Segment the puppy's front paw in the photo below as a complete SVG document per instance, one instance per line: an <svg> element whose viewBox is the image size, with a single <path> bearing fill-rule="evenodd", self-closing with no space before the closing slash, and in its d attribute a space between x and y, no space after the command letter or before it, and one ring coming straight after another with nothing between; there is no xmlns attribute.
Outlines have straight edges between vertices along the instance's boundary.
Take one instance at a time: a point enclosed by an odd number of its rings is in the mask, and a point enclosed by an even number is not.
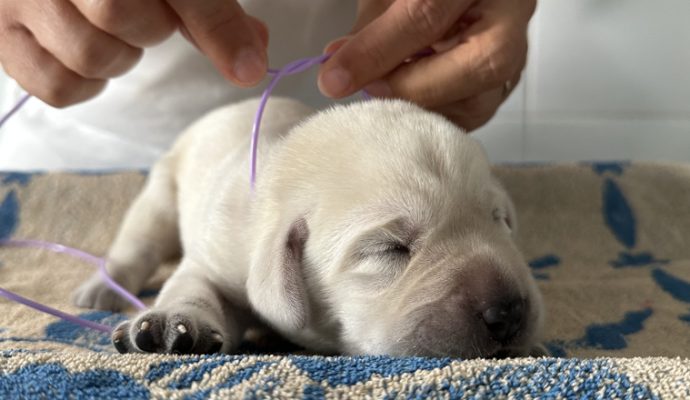
<svg viewBox="0 0 690 400"><path fill-rule="evenodd" d="M73 303L77 306L85 308L91 308L112 311L121 311L126 308L129 304L126 300L107 285L98 272L91 276L91 278L85 282L73 292L72 299Z"/></svg>
<svg viewBox="0 0 690 400"><path fill-rule="evenodd" d="M212 326L213 324L205 321L201 317L171 312L152 310L144 313L132 321L127 321L119 325L112 333L112 341L116 349L121 353L137 352L154 353L199 354L207 354L219 352L223 350L226 339L220 328Z"/></svg>

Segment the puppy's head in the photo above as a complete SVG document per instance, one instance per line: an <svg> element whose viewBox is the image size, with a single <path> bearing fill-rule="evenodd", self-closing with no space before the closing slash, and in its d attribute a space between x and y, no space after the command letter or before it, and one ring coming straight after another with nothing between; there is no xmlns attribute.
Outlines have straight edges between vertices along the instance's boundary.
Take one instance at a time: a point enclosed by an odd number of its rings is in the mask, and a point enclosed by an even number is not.
<svg viewBox="0 0 690 400"><path fill-rule="evenodd" d="M295 129L272 157L256 193L254 213L258 235L248 281L249 298L256 310L279 330L311 347L333 349L353 354L425 355L471 357L527 354L535 344L542 319L541 299L527 265L513 242L517 219L510 198L492 175L482 147L445 119L401 101L374 101L331 109L320 113Z"/></svg>

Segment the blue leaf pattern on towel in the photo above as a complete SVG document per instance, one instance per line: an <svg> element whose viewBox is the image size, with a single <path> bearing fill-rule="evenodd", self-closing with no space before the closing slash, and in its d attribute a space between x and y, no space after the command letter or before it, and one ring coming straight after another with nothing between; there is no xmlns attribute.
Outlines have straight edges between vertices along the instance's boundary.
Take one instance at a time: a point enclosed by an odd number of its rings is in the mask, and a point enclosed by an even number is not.
<svg viewBox="0 0 690 400"><path fill-rule="evenodd" d="M532 260L529 264L530 268L538 270L553 267L559 265L561 261L560 257L552 254L549 254L542 257Z"/></svg>
<svg viewBox="0 0 690 400"><path fill-rule="evenodd" d="M656 269L652 271L652 276L654 280L659 286L676 300L686 303L690 303L690 283L684 281L660 269Z"/></svg>
<svg viewBox="0 0 690 400"><path fill-rule="evenodd" d="M607 178L604 183L603 200L603 211L606 224L618 240L628 248L634 248L636 241L636 221L632 210L619 186L611 179Z"/></svg>
<svg viewBox="0 0 690 400"><path fill-rule="evenodd" d="M608 263L615 268L642 267L653 265L657 266L660 265L668 264L670 260L664 259L656 259L652 253L648 252L641 252L637 254L626 252L620 252L617 260L611 261Z"/></svg>
<svg viewBox="0 0 690 400"><path fill-rule="evenodd" d="M690 282L687 282L661 269L656 269L652 271L652 277L657 284L666 292L672 296L675 300L690 304ZM690 314L677 316L682 321L690 324Z"/></svg>
<svg viewBox="0 0 690 400"><path fill-rule="evenodd" d="M5 197L2 203L0 203L0 240L9 239L18 226L19 220L20 207L17 194L15 190L11 190Z"/></svg>
<svg viewBox="0 0 690 400"><path fill-rule="evenodd" d="M550 278L548 274L541 270L554 267L559 265L561 261L560 257L552 254L549 254L544 256L540 257L529 262L528 265L532 268L533 272L533 277L538 280L547 280Z"/></svg>
<svg viewBox="0 0 690 400"><path fill-rule="evenodd" d="M0 176L2 178L0 182L3 185L8 185L13 183L17 183L21 186L27 186L30 182L34 175L38 175L35 173L28 173L13 172L9 173L1 173Z"/></svg>
<svg viewBox="0 0 690 400"><path fill-rule="evenodd" d="M620 350L627 347L627 343L626 336L637 333L643 330L645 321L654 313L650 308L638 311L634 311L626 313L621 321L617 322L602 324L592 324L587 327L583 337L573 340L568 341L558 340L548 342L544 344L552 357L566 357L568 348L580 348L585 347L606 350Z"/></svg>
<svg viewBox="0 0 690 400"><path fill-rule="evenodd" d="M644 310L626 313L622 321L614 323L604 324L593 324L586 328L586 333L584 338L575 342L582 346L610 350L618 350L627 347L627 343L625 336L639 332L643 329L643 324L654 312L650 309L644 309Z"/></svg>
<svg viewBox="0 0 690 400"><path fill-rule="evenodd" d="M613 174L618 176L623 174L625 168L626 168L631 164L628 162L596 162L591 164L593 171L599 175L603 175L607 172L611 172Z"/></svg>

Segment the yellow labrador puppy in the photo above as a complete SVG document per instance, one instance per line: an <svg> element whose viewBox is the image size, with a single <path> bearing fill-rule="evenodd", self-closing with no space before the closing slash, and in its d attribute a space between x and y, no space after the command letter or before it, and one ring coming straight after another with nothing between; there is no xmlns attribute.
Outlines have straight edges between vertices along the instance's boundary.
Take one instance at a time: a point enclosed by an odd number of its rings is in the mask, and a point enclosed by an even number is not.
<svg viewBox="0 0 690 400"><path fill-rule="evenodd" d="M536 343L542 318L541 299L529 269L513 241L516 219L511 200L492 175L482 146L442 117L402 101L371 101L336 107L317 113L291 99L270 100L262 125L257 188L252 194L249 182L249 135L258 100L252 100L218 109L191 126L152 170L147 184L130 209L109 254L108 272L129 290L137 293L161 262L182 252L182 262L163 288L153 308L118 326L113 334L113 343L120 352L193 353L234 352L248 327L264 323L294 342L314 351L333 353L476 357L528 354ZM124 303L95 275L74 293L79 306L119 310Z"/></svg>

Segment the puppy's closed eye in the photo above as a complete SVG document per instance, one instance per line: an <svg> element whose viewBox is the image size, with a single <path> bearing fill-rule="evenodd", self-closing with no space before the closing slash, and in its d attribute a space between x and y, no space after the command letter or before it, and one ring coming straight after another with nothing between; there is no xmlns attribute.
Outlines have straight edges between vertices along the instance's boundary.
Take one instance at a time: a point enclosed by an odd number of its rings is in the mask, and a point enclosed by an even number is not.
<svg viewBox="0 0 690 400"><path fill-rule="evenodd" d="M397 239L377 237L378 238L368 238L359 242L358 248L356 252L358 261L353 272L376 275L380 278L386 277L391 280L401 275L410 261L412 252L409 246Z"/></svg>
<svg viewBox="0 0 690 400"><path fill-rule="evenodd" d="M353 272L364 274L370 278L375 287L381 289L386 287L403 274L411 259L411 252L410 247L401 242L388 240L386 241L370 241L359 250L359 262Z"/></svg>
<svg viewBox="0 0 690 400"><path fill-rule="evenodd" d="M411 254L411 250L406 244L398 242L391 242L378 245L375 251L376 255L385 257L398 258L409 258Z"/></svg>
<svg viewBox="0 0 690 400"><path fill-rule="evenodd" d="M411 252L410 248L406 245L401 243L393 243L388 246L384 251L388 254L398 256L410 256L410 252Z"/></svg>
<svg viewBox="0 0 690 400"><path fill-rule="evenodd" d="M398 241L363 240L359 253L359 258L363 260L372 259L409 259L411 255L411 250L409 246L403 243Z"/></svg>

